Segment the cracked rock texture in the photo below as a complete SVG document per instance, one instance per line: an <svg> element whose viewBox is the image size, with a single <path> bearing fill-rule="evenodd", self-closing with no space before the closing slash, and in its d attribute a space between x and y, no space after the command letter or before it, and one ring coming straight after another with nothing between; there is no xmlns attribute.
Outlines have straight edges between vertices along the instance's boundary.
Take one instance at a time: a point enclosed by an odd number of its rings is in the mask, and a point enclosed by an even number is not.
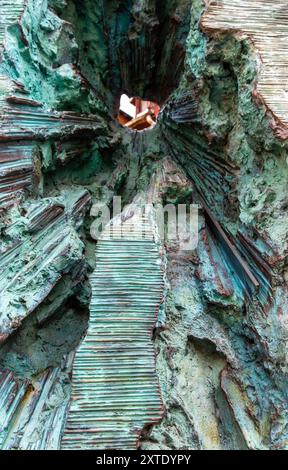
<svg viewBox="0 0 288 470"><path fill-rule="evenodd" d="M288 309L287 285L288 279L287 246L288 212L288 146L282 122L281 132L269 107L256 92L261 69L259 51L247 36L217 24L212 27L208 0L110 0L17 0L13 12L0 0L5 26L0 24L0 318L0 403L13 388L9 407L0 407L0 447L5 448L58 448L70 391L69 378L75 349L85 334L89 313L90 288L88 276L95 267L95 243L90 234L92 204L111 204L114 195L120 195L126 205L138 194L159 188L155 202L199 204L199 242L195 251L183 252L172 242L166 242L166 302L154 336L158 372L166 412L162 422L143 434L140 445L144 449L288 449L287 369ZM162 108L155 128L139 133L121 128L115 120L121 92L158 102ZM39 405L36 415L23 413L22 400L27 392ZM48 435L43 424L46 417L53 432ZM29 422L31 436L23 431ZM48 395L49 408L43 406Z"/></svg>

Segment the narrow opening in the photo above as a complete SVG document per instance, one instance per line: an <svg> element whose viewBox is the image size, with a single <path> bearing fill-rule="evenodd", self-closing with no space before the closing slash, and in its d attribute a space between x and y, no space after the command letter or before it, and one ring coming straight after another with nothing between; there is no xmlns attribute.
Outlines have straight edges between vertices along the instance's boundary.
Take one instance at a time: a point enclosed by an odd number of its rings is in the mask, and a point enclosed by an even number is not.
<svg viewBox="0 0 288 470"><path fill-rule="evenodd" d="M160 109L159 105L156 103L135 97L130 98L126 94L122 94L120 100L119 112L117 119L120 124L125 127L139 131L155 126Z"/></svg>

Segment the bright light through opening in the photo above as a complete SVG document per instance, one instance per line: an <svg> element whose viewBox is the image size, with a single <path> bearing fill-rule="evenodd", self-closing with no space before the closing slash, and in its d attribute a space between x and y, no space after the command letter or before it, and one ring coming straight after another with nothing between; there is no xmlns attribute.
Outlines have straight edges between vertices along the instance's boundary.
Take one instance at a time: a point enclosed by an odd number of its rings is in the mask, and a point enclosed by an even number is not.
<svg viewBox="0 0 288 470"><path fill-rule="evenodd" d="M134 97L130 98L125 94L122 94L120 101L119 113L117 118L119 123L125 127L139 131L142 130L153 127L156 123L157 118L160 111L160 107L156 103L149 101L143 100Z"/></svg>

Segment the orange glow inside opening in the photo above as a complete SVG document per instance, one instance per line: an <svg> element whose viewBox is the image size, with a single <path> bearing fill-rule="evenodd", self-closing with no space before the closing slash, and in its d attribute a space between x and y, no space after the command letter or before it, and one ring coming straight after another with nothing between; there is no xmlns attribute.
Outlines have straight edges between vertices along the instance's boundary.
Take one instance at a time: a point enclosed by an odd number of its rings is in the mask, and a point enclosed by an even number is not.
<svg viewBox="0 0 288 470"><path fill-rule="evenodd" d="M118 121L122 126L139 131L149 128L151 128L155 126L160 109L159 105L156 103L135 97L129 98L126 94L122 94L120 100L119 112L117 118Z"/></svg>

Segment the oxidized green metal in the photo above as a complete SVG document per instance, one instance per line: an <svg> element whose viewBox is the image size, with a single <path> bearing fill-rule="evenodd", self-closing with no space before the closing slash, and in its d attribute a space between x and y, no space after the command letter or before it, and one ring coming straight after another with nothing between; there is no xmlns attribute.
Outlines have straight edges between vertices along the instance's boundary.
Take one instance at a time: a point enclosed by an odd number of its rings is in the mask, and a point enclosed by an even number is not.
<svg viewBox="0 0 288 470"><path fill-rule="evenodd" d="M26 2L25 0L14 0L12 3L11 0L0 0L0 51L4 41L6 28L11 24L13 24L19 17L22 13L25 6Z"/></svg>
<svg viewBox="0 0 288 470"><path fill-rule="evenodd" d="M141 432L145 426L157 423L163 415L163 407L158 380L155 369L155 354L151 338L163 297L164 286L162 261L155 235L151 214L146 218L138 214L127 220L114 223L112 240L109 233L110 225L106 228L97 246L97 266L91 278L92 290L91 315L88 333L75 356L72 386L72 398L62 445L62 449L133 449L137 448Z"/></svg>
<svg viewBox="0 0 288 470"><path fill-rule="evenodd" d="M206 32L223 31L231 31L239 33L250 38L256 50L260 55L262 65L257 86L257 90L262 100L272 112L279 123L285 126L277 135L287 138L288 110L288 105L286 91L288 82L287 75L288 38L287 7L287 0L255 0L251 1L235 0L220 0L209 4L201 22L203 27Z"/></svg>
<svg viewBox="0 0 288 470"><path fill-rule="evenodd" d="M5 370L0 370L0 449L3 450L15 449L30 450L58 449L61 431L67 405L68 405L68 397L64 397L57 407L49 405L49 400L55 401L54 394L59 393L59 382L61 379L61 367L56 368L50 368L40 374L32 380L20 380L15 377L11 371ZM63 367L69 368L73 359L73 353L63 360Z"/></svg>

